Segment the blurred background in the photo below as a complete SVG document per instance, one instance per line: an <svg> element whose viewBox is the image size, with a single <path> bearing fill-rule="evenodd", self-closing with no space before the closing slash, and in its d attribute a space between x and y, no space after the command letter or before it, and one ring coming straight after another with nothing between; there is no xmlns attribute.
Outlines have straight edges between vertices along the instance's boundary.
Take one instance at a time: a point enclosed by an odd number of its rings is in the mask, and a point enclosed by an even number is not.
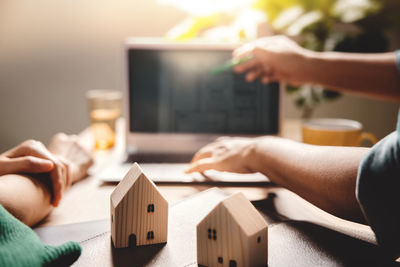
<svg viewBox="0 0 400 267"><path fill-rule="evenodd" d="M78 133L90 125L85 96L86 91L93 89L122 89L124 85L124 63L123 42L128 37L157 36L179 41L184 41L199 38L228 42L248 41L258 37L279 33L289 35L306 47L317 51L330 50L360 52L382 52L400 48L399 20L400 8L397 0L376 1L358 0L253 0L119 0L109 1L103 0L69 1L45 0L27 1L1 0L0 5L0 146L1 152L28 138L33 138L47 143L56 132ZM358 120L363 123L365 130L373 132L380 138L391 132L395 127L399 104L349 95L337 95L324 88L305 86L299 88L286 87L284 99L284 118L337 117Z"/></svg>

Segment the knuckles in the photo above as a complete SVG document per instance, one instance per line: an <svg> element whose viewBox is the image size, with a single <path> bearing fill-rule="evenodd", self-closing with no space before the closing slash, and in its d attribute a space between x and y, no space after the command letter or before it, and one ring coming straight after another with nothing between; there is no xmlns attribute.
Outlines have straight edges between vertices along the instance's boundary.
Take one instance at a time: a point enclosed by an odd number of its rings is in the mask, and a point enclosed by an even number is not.
<svg viewBox="0 0 400 267"><path fill-rule="evenodd" d="M46 147L44 145L42 142L32 139L30 139L25 141L21 144L22 148L26 149L26 151L39 150L40 150Z"/></svg>
<svg viewBox="0 0 400 267"><path fill-rule="evenodd" d="M32 147L36 145L38 145L36 144L41 142L38 141L33 139L29 139L25 141L21 144L27 147Z"/></svg>
<svg viewBox="0 0 400 267"><path fill-rule="evenodd" d="M35 160L33 156L25 156L23 161L22 161L24 166L23 167L27 170L31 170L36 167Z"/></svg>

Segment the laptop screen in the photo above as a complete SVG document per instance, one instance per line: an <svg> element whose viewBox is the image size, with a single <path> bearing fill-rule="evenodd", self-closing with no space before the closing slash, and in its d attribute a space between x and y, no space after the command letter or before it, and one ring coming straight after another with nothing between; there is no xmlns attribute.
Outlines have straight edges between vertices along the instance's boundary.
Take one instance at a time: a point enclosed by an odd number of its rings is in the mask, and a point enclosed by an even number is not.
<svg viewBox="0 0 400 267"><path fill-rule="evenodd" d="M128 63L129 131L139 133L190 133L235 134L274 134L278 133L279 92L277 84L262 85L259 81L251 83L246 82L243 75L236 74L232 71L227 71L217 74L211 74L210 71L217 66L224 63L231 58L232 50L192 49L160 49L128 48Z"/></svg>

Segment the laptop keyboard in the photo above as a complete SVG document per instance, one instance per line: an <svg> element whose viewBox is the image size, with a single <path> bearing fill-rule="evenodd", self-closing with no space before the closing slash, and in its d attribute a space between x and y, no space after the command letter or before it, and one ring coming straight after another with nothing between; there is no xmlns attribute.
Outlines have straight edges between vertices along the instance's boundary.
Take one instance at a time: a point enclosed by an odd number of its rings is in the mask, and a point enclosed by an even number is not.
<svg viewBox="0 0 400 267"><path fill-rule="evenodd" d="M228 173L211 170L207 171L203 174L198 173L186 174L184 171L188 168L189 164L179 163L170 163L166 164L154 163L141 163L140 165L147 177L158 183L201 183L205 184L228 183L242 183L240 184L248 183L253 185L257 184L262 185L269 183L268 179L263 175L259 173L243 174ZM131 162L118 165L113 165L109 166L96 175L100 180L107 182L119 182L124 177L131 167Z"/></svg>
<svg viewBox="0 0 400 267"><path fill-rule="evenodd" d="M165 153L145 153L141 152L139 153L128 155L127 162L150 163L186 163L190 162L193 156L193 154L181 154L175 153L177 154Z"/></svg>

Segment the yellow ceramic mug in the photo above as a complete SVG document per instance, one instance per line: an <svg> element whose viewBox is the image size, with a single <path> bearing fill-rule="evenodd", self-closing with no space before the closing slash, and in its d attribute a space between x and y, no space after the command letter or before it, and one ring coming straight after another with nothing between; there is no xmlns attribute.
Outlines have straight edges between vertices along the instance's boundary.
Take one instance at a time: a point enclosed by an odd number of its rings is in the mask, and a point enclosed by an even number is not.
<svg viewBox="0 0 400 267"><path fill-rule="evenodd" d="M362 131L362 125L360 122L352 120L331 118L324 118L322 119L312 119L307 121L303 123L302 128L302 138L304 143L319 145L344 146L360 146L365 140L369 141L373 144L377 143L377 138L373 134Z"/></svg>

